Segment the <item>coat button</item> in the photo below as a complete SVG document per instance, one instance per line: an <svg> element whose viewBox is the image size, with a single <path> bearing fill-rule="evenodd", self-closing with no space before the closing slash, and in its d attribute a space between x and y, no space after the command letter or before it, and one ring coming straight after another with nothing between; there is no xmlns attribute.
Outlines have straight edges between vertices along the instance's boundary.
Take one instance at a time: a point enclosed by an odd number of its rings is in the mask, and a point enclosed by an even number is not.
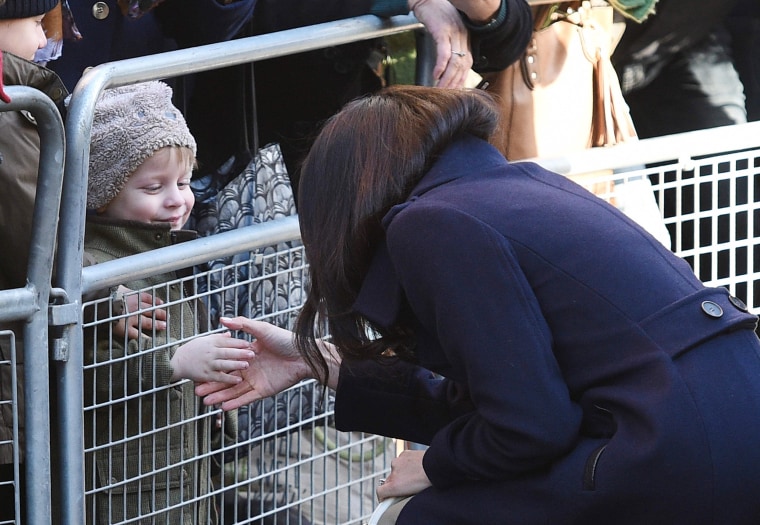
<svg viewBox="0 0 760 525"><path fill-rule="evenodd" d="M729 295L729 301L738 309L745 312L749 310L746 304L740 299L739 298L732 295Z"/></svg>
<svg viewBox="0 0 760 525"><path fill-rule="evenodd" d="M723 313L723 309L716 303L711 301L704 301L702 304L702 310L709 316L714 318L718 318L722 317Z"/></svg>
<svg viewBox="0 0 760 525"><path fill-rule="evenodd" d="M92 13L93 17L99 20L102 20L108 17L110 9L106 2L96 2L92 7Z"/></svg>

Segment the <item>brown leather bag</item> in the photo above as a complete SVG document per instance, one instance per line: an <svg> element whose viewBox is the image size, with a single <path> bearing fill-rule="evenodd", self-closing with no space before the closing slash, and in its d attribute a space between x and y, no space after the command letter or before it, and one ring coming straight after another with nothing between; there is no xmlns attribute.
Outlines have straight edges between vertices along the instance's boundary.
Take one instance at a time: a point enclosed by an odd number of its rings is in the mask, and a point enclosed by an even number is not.
<svg viewBox="0 0 760 525"><path fill-rule="evenodd" d="M535 36L520 60L505 70L483 75L488 84L487 90L498 99L501 111L501 128L493 140L495 146L510 160L556 156L590 147L611 145L636 138L636 133L615 72L610 60L612 45L612 6L593 6L588 2L563 2L534 7Z"/></svg>

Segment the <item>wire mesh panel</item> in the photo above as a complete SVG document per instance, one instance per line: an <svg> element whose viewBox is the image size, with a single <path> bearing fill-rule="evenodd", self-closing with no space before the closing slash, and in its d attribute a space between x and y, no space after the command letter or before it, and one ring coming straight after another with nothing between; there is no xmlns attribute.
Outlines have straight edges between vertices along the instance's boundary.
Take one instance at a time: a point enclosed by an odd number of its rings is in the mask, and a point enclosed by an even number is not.
<svg viewBox="0 0 760 525"><path fill-rule="evenodd" d="M19 373L19 354L17 350L16 339L14 332L7 330L0 330L0 420L2 421L0 437L0 491L0 500L2 504L0 511L0 524L19 523L21 499L20 494L20 461L21 449L19 439L19 427L20 423L19 410L22 405L17 401L20 395L18 379Z"/></svg>
<svg viewBox="0 0 760 525"><path fill-rule="evenodd" d="M602 198L620 207L657 236L666 228L665 240L673 251L687 261L701 280L710 286L724 286L734 295L745 301L753 312L760 311L760 212L760 150L745 150L663 162L622 172L608 172L573 178ZM636 197L641 200L630 211L630 188L637 185ZM658 224L652 224L651 206L656 206ZM642 208L649 208L641 218Z"/></svg>
<svg viewBox="0 0 760 525"><path fill-rule="evenodd" d="M193 392L193 382L172 378L168 361L177 348L200 334L219 331L219 317L243 315L290 328L304 300L308 274L301 245L297 241L208 262L189 275L84 303L86 510L89 523L257 523L261 524L362 523L374 510L376 481L385 475L396 450L393 440L370 435L336 432L333 422L333 394L313 381L301 383L283 393L227 413L213 407L204 407ZM138 336L123 333L121 322L134 315L158 321L156 312L165 312L167 330L147 329ZM142 309L130 310L130 295L143 294Z"/></svg>

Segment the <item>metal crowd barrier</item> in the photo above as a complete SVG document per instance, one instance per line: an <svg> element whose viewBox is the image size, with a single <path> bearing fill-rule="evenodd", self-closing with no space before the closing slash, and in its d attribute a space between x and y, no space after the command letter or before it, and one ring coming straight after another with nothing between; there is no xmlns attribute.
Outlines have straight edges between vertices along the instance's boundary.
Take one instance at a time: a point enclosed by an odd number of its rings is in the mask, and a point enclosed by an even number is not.
<svg viewBox="0 0 760 525"><path fill-rule="evenodd" d="M27 403L26 426L27 524L57 523L81 525L99 497L127 491L131 483L154 483L151 475L111 476L95 483L87 455L127 443L132 436L122 436L114 443L97 443L85 430L96 410L116 412L124 399L113 390L102 399L87 392L88 374L118 374L117 360L85 362L85 335L108 329L118 314L83 316L98 309L98 301L82 302L82 294L135 279L240 254L252 254L246 261L195 273L191 284L215 278L215 272L236 274L243 264L251 277L236 281L233 288L253 298L266 283L277 285L304 278L306 264L268 265L268 257L293 257L299 253L297 216L273 221L82 269L82 252L89 145L93 109L100 92L108 87L218 68L419 28L414 17L395 17L387 21L369 16L107 64L91 69L74 89L66 124L66 163L62 191L56 175L63 163L61 130L42 137L43 149L33 250L39 250L30 269L30 284L23 290L0 291L0 320L26 320L25 372ZM583 184L608 184L607 199L615 200L627 183L645 177L653 181L652 192L677 254L686 258L705 282L728 287L755 311L760 310L760 260L754 261L760 240L756 208L760 198L760 123L648 140L539 162L564 174L593 173ZM373 436L331 434L329 392L317 392L309 382L286 393L286 402L307 394L323 408L311 407L300 421L278 423L239 443L228 443L205 458L218 462L216 498L223 523L300 523L359 523L369 515L376 479L389 460L389 444ZM284 310L257 310L251 315L286 323L299 304L287 303ZM211 287L184 296L182 301L212 304L225 289ZM14 105L0 105L3 111L37 104L20 89L7 88ZM50 284L56 213L61 202L55 289ZM51 461L49 414L50 399L57 400L52 424L56 442ZM336 509L348 499L354 506L348 516L335 517ZM216 411L197 417L199 428L220 413ZM195 458L182 457L180 465L195 469ZM48 392L48 372L55 371L54 392ZM48 350L48 322L57 336ZM138 433L134 439L150 440L153 430ZM124 508L112 504L111 517ZM160 389L139 394L158 397ZM160 489L155 486L151 498L160 498ZM56 297L48 310L47 296ZM270 501L258 497L270 493Z"/></svg>
<svg viewBox="0 0 760 525"><path fill-rule="evenodd" d="M63 124L58 110L50 99L39 91L28 87L12 86L5 89L12 101L8 103L0 103L0 111L27 111L36 119L40 141L40 165L33 216L35 227L31 236L27 282L24 288L0 291L0 323L16 321L23 323L23 355L17 354L17 335L10 331L0 331L0 337L10 350L10 360L0 361L0 367L9 369L11 381L9 399L0 399L1 408L11 407L13 414L13 443L0 442L0 447L11 450L13 460L15 501L1 503L7 506L14 505L17 517L21 507L18 482L20 478L19 463L22 451L19 446L18 396L23 395L26 405L36 408L26 411L24 421L27 447L24 462L26 478L35 480L35 488L41 495L36 506L30 506L26 512L30 523L42 523L49 519L50 497L50 427L48 375L49 371L48 344L48 298L51 294L51 279L64 167L64 135ZM17 363L24 361L24 387L22 393L18 391ZM14 257L17 255L5 252L2 257Z"/></svg>

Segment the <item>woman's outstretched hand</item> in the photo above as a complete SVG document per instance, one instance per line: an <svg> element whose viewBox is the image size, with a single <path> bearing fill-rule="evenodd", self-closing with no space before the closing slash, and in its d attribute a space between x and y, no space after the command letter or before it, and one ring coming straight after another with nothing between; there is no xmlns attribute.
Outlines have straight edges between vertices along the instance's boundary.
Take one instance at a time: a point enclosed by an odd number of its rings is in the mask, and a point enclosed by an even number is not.
<svg viewBox="0 0 760 525"><path fill-rule="evenodd" d="M242 378L241 382L234 385L218 382L208 382L197 384L195 391L197 395L203 397L205 405L214 405L221 404L223 410L231 410L250 403L256 400L274 395L304 380L312 377L312 372L300 355L295 346L293 333L265 322L252 320L244 317L222 318L221 323L230 330L241 330L254 337L251 348L256 355L250 359L248 368L233 372Z"/></svg>

